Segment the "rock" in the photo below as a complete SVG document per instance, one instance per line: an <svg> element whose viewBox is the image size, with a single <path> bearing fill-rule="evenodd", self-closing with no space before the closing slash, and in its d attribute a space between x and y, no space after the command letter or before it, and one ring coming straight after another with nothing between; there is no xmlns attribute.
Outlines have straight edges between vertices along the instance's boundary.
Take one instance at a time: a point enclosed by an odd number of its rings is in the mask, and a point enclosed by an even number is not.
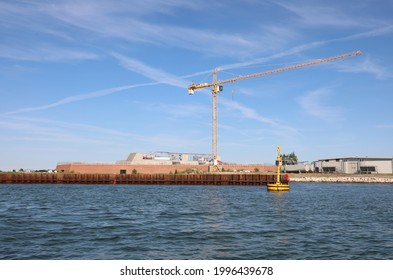
<svg viewBox="0 0 393 280"><path fill-rule="evenodd" d="M393 177L381 177L363 176L365 177L359 176L328 176L324 177L316 176L304 176L302 177L291 177L290 180L292 182L324 182L345 183L376 183L389 184L393 184Z"/></svg>

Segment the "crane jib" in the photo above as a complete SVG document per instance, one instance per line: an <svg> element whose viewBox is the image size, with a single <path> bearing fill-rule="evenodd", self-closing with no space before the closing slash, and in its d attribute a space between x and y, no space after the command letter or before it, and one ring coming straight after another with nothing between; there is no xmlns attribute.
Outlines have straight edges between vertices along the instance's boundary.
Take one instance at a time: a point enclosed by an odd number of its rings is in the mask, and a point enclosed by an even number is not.
<svg viewBox="0 0 393 280"><path fill-rule="evenodd" d="M223 90L222 84L231 83L242 80L283 72L320 64L342 59L353 56L360 55L363 53L360 51L357 51L349 53L321 59L317 59L307 62L284 67L272 70L265 71L237 77L219 81L217 78L218 67L214 70L213 79L211 83L192 84L188 86L188 94L193 95L195 90L202 89L208 87L212 87L212 153L213 171L219 171L218 165L218 161L220 160L218 149L218 92Z"/></svg>
<svg viewBox="0 0 393 280"><path fill-rule="evenodd" d="M264 71L242 76L231 78L224 80L218 80L214 82L210 83L192 84L187 88L190 90L196 90L208 87L213 87L217 85L223 85L221 84L231 83L242 80L263 76L274 74L297 69L310 66L326 63L333 61L342 59L353 56L360 55L363 53L359 50L357 51L348 53L327 58L320 59L316 59L311 61L293 65L271 70Z"/></svg>

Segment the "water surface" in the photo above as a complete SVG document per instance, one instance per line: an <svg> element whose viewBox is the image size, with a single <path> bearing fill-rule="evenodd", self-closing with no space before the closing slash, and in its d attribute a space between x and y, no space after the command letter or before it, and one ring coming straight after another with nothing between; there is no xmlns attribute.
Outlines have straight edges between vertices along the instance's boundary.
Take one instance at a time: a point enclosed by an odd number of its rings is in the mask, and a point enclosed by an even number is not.
<svg viewBox="0 0 393 280"><path fill-rule="evenodd" d="M393 259L393 185L306 183L291 183L291 192L283 193L266 192L266 187L244 186L207 186L63 185L0 185L0 259Z"/></svg>

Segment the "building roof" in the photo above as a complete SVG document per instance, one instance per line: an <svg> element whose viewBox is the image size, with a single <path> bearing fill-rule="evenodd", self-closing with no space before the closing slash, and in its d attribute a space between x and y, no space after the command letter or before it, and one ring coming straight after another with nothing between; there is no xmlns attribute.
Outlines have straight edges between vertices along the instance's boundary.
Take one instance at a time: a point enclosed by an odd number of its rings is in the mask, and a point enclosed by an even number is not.
<svg viewBox="0 0 393 280"><path fill-rule="evenodd" d="M361 157L355 156L357 157L343 157L331 158L327 158L316 160L319 161L330 161L335 160L352 161L392 161L393 159L393 157L370 157L364 156L366 157Z"/></svg>

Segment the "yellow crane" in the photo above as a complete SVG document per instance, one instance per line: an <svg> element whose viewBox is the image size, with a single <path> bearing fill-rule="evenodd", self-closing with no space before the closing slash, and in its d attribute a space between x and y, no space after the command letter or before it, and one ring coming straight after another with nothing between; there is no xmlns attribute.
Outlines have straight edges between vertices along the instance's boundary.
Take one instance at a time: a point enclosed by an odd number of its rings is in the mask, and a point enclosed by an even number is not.
<svg viewBox="0 0 393 280"><path fill-rule="evenodd" d="M330 62L354 56L361 55L362 54L361 50L330 57L327 58L317 59L302 63L288 66L276 69L245 75L223 80L218 80L217 78L218 68L214 69L213 75L213 79L211 83L192 84L188 86L188 94L193 95L195 91L201 89L209 87L213 88L212 89L212 151L213 171L218 171L218 162L219 158L218 149L218 93L223 90L223 84L236 82L237 81L249 79L268 75L297 69L306 67Z"/></svg>

